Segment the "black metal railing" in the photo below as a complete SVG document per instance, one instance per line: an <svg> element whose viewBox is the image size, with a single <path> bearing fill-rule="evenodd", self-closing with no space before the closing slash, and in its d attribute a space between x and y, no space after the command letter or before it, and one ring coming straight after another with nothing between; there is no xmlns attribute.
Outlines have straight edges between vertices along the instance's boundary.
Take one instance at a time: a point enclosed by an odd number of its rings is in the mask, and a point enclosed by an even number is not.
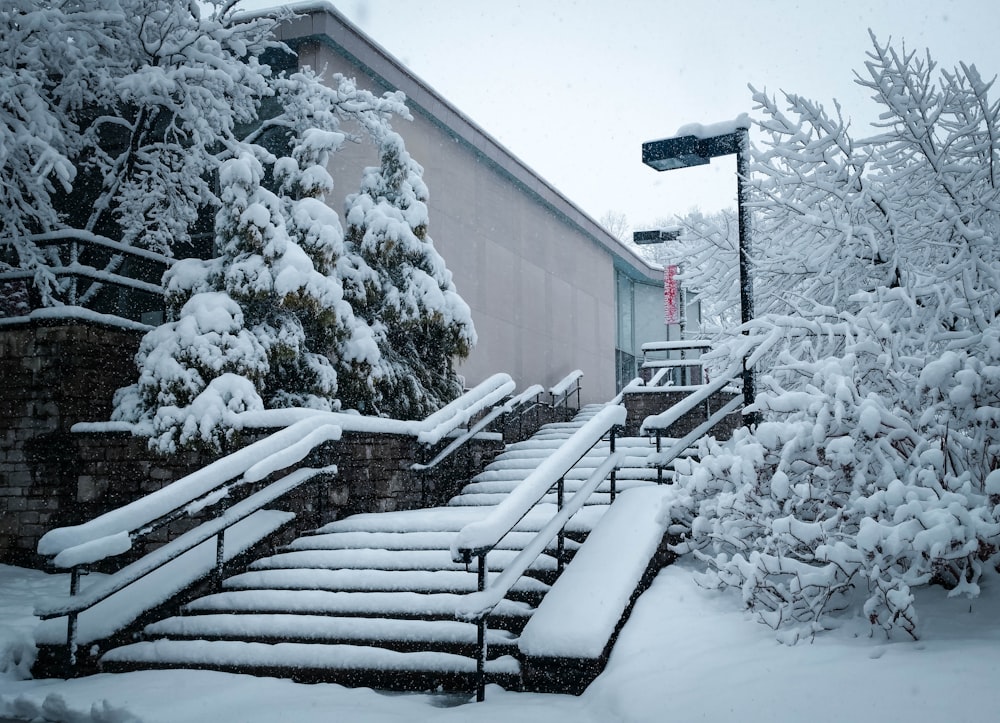
<svg viewBox="0 0 1000 723"><path fill-rule="evenodd" d="M608 406L589 420L544 461L484 520L468 525L459 532L452 550L452 558L469 566L475 559L477 567L477 592L467 596L456 617L477 624L477 654L476 691L477 702L485 699L488 617L522 575L555 538L557 571L561 573L565 563L565 528L568 521L585 503L604 480L610 479L612 500L615 494L617 468L621 463L622 453L615 450L616 429L625 423L625 408L620 406ZM556 494L556 513L494 581L488 585L487 572L487 556L506 535L513 530L540 501L554 490ZM610 437L611 448L607 457L569 499L565 500L565 476L606 437Z"/></svg>
<svg viewBox="0 0 1000 723"><path fill-rule="evenodd" d="M79 615L167 565L197 546L213 538L216 542L214 577L221 584L226 558L226 531L268 505L286 496L308 481L336 474L336 467L300 468L229 506L211 518L89 587L81 594L79 590L80 576L90 565L124 553L162 527L183 518L191 518L225 501L239 487L260 482L272 474L300 462L317 446L340 439L340 428L314 417L283 429L145 497L78 526L53 530L39 541L39 553L53 556L54 566L70 569L70 595L64 598L49 601L36 607L35 614L43 620L67 617L66 650L67 674L76 670ZM113 627L112 634L132 623L132 619L106 622L104 628Z"/></svg>
<svg viewBox="0 0 1000 723"><path fill-rule="evenodd" d="M656 452L648 458L646 465L657 468L657 483L662 484L664 480L664 471L695 442L711 432L730 415L737 412L745 403L743 396L736 396L713 411L711 405L712 397L745 377L746 370L751 370L780 339L780 333L772 333L756 337L745 337L740 352L743 358L741 362L735 364L713 381L693 386L693 392L663 412L647 417L640 427L640 434L655 438ZM680 438L674 438L669 448L664 452L663 443L670 428L686 414L696 409L700 405L705 405L705 420Z"/></svg>
<svg viewBox="0 0 1000 723"><path fill-rule="evenodd" d="M461 435L451 442L432 459L426 463L419 463L411 465L411 470L419 472L426 472L432 470L461 449L470 441L485 430L497 420L517 413L523 407L533 404L537 404L539 396L545 391L540 385L534 385L520 394L510 398L502 403L495 405Z"/></svg>
<svg viewBox="0 0 1000 723"><path fill-rule="evenodd" d="M159 324L164 318L164 296L161 282L164 272L174 263L174 259L153 251L128 245L94 234L78 231L67 231L32 235L24 240L41 250L46 257L46 265L32 269L19 268L15 240L0 240L0 296L9 300L0 306L0 316L18 316L53 303L76 306L136 321ZM39 274L50 275L54 282L53 297L46 304L34 284Z"/></svg>
<svg viewBox="0 0 1000 723"><path fill-rule="evenodd" d="M550 401L551 406L555 408L568 408L570 400L575 393L577 405L576 408L579 409L581 404L581 396L583 371L575 370L549 389Z"/></svg>

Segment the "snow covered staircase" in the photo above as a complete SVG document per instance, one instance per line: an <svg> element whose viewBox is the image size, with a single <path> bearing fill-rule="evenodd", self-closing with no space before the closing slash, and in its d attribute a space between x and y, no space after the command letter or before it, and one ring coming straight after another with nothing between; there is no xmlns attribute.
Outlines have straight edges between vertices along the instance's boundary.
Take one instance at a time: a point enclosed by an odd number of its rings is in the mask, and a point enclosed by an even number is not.
<svg viewBox="0 0 1000 723"><path fill-rule="evenodd" d="M509 445L487 468L464 487L461 493L450 501L449 505L483 506L497 504L519 484L522 479L584 423L601 409L604 405L587 405L569 422L547 424L526 441ZM625 453L625 460L617 475L617 491L657 482L657 469L646 466L647 459L653 451L651 439L644 437L619 437L616 441L616 449ZM566 495L572 494L579 486L608 455L611 443L603 440L566 476ZM589 500L588 504L610 505L610 482L605 482ZM556 494L554 490L543 501L550 503L556 503Z"/></svg>
<svg viewBox="0 0 1000 723"><path fill-rule="evenodd" d="M511 445L445 506L422 510L354 515L302 536L276 554L255 561L246 572L225 579L222 591L193 600L181 614L146 626L144 640L108 651L100 661L105 672L168 667L203 668L402 690L471 690L475 679L476 624L455 620L464 595L477 589L476 566L452 562L450 547L458 532L469 523L483 519L522 480L602 407L585 407L572 422L546 425L532 439ZM521 674L517 653L518 636L556 577L558 564L553 554L542 554L489 617L487 679L509 688L520 688ZM490 573L501 571L552 514L555 498L542 500L488 557ZM625 467L618 472L619 490L655 483L655 472L644 465L653 448L648 439L618 439L616 449L625 451ZM607 481L603 492L593 496L599 501L581 510L567 528L568 533L585 536L608 508ZM567 494L608 456L607 442L600 443L565 480ZM565 549L571 554L580 544L568 538Z"/></svg>

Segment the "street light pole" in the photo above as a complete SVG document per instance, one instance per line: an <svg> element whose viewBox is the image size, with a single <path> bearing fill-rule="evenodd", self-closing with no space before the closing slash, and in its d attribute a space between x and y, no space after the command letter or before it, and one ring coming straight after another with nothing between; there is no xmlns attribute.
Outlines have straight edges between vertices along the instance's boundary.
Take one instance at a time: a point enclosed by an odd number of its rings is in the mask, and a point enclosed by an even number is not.
<svg viewBox="0 0 1000 723"><path fill-rule="evenodd" d="M738 258L740 293L741 321L744 334L749 334L748 323L754 318L750 248L751 228L748 185L749 119L744 115L733 123L707 128L697 127L695 133L644 143L642 147L642 162L660 172L709 163L711 158L735 154L737 162L737 190L739 241ZM754 372L748 367L744 358L742 378L743 384L744 406L748 407L756 400ZM749 414L747 418L748 425L755 426L759 419L756 414Z"/></svg>
<svg viewBox="0 0 1000 723"><path fill-rule="evenodd" d="M754 317L754 304L750 252L751 222L749 205L749 190L747 182L749 174L748 154L749 150L749 133L747 127L736 130L738 136L736 153L737 167L738 226L739 238L738 244L741 320L744 336L749 334L748 324ZM748 367L746 357L744 357L742 377L744 394L744 406L754 403L756 396L755 376L752 368ZM748 415L747 423L754 427L759 421L759 415L755 412Z"/></svg>

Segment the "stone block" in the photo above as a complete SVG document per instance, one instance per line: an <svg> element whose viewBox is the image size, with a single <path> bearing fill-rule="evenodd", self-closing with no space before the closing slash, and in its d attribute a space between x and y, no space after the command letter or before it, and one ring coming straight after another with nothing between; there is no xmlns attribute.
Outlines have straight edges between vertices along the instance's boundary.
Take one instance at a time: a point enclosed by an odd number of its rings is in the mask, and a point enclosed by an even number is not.
<svg viewBox="0 0 1000 723"><path fill-rule="evenodd" d="M382 497L384 498L376 498L373 512L391 512L399 510L398 504L396 499Z"/></svg>
<svg viewBox="0 0 1000 723"><path fill-rule="evenodd" d="M106 494L109 484L108 478L104 476L97 476L83 475L77 478L77 490L76 497L77 501L82 503L91 502L102 497Z"/></svg>
<svg viewBox="0 0 1000 723"><path fill-rule="evenodd" d="M20 496L12 496L4 498L6 503L5 507L10 512L21 512L28 509L28 499L23 494Z"/></svg>

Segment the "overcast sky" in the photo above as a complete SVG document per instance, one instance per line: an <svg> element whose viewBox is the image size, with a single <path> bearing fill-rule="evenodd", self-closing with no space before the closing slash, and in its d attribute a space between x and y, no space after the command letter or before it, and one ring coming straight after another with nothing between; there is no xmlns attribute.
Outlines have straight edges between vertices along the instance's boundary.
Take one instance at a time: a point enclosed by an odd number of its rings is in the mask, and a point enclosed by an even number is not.
<svg viewBox="0 0 1000 723"><path fill-rule="evenodd" d="M709 166L658 173L640 163L641 142L671 136L682 124L724 122L753 109L747 83L776 94L785 89L827 104L837 97L859 131L874 117L877 108L853 82L854 71L863 69L870 43L868 27L882 40L930 52L947 69L962 61L975 63L985 78L1000 73L1000 9L995 0L841 0L834 2L775 0L453 0L334 0L334 5L367 34L590 215L598 219L607 211L623 212L635 228L697 206L708 211L735 204L734 159L716 158Z"/></svg>

